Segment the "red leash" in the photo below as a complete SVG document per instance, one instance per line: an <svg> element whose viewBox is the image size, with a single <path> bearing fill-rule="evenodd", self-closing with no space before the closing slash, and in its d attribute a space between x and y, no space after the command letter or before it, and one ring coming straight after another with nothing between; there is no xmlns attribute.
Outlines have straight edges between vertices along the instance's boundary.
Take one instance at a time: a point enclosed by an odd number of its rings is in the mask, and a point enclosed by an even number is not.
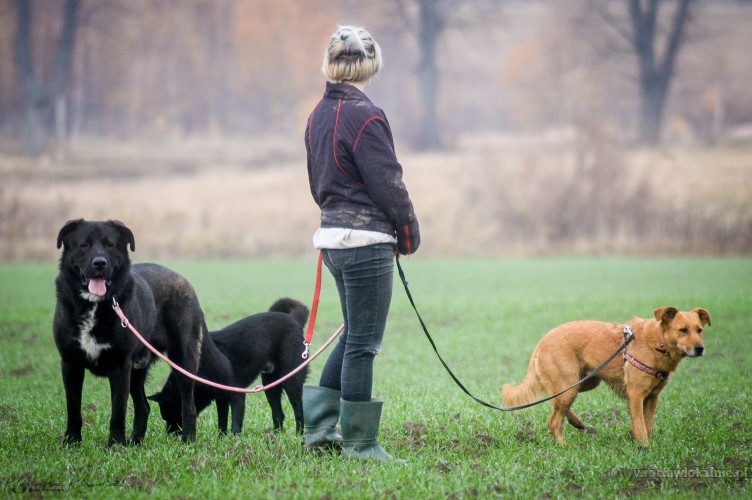
<svg viewBox="0 0 752 500"><path fill-rule="evenodd" d="M312 339L320 294L322 254L320 252L318 263L316 285L309 323L305 339L305 350L302 356L305 360L294 370L277 380L265 386L259 385L251 389L229 386L210 381L191 373L170 360L155 348L134 328L125 315L113 296L113 309L120 319L123 327L128 329L153 353L174 369L186 376L196 381L222 390L241 393L255 393L264 391L276 386L293 376L304 368L324 351L344 329L345 325L341 325L327 341L312 355L308 358L308 348Z"/></svg>
<svg viewBox="0 0 752 500"><path fill-rule="evenodd" d="M320 250L317 265L317 272L314 295L311 310L310 318L304 342L305 349L302 355L303 359L308 358L308 352L311 342L314 330L319 302L321 284L322 272L323 251Z"/></svg>

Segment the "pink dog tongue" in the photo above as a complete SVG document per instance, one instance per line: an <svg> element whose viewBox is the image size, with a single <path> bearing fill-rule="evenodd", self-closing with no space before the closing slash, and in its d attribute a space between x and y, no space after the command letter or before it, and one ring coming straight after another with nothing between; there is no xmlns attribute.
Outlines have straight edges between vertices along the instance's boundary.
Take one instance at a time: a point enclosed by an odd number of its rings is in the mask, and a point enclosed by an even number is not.
<svg viewBox="0 0 752 500"><path fill-rule="evenodd" d="M88 289L91 294L98 296L104 296L106 293L106 285L104 279L91 279L89 282Z"/></svg>

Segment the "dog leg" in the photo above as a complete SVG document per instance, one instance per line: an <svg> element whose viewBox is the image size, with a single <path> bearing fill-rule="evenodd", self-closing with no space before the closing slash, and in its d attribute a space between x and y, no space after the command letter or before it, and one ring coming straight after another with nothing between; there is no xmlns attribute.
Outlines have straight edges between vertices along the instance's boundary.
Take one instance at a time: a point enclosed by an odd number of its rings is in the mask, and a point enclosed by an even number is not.
<svg viewBox="0 0 752 500"><path fill-rule="evenodd" d="M647 446L649 443L649 438L645 423L644 407L645 397L642 391L630 390L628 389L627 397L632 423L632 437L642 446Z"/></svg>
<svg viewBox="0 0 752 500"><path fill-rule="evenodd" d="M266 391L265 393L267 400L272 412L273 428L275 432L277 432L283 429L284 415L282 408L281 401L282 389L279 385Z"/></svg>
<svg viewBox="0 0 752 500"><path fill-rule="evenodd" d="M563 417L558 410L555 406L552 414L548 421L548 428L556 443L562 446L566 446L567 444L562 431Z"/></svg>
<svg viewBox="0 0 752 500"><path fill-rule="evenodd" d="M296 427L296 433L302 435L304 428L304 418L302 400L302 383L289 383L284 385L284 390L291 405L293 410Z"/></svg>
<svg viewBox="0 0 752 500"><path fill-rule="evenodd" d="M82 390L85 373L85 368L74 363L69 363L64 360L61 362L63 382L66 396L67 416L67 425L64 439L66 443L75 443L81 441L81 433L82 423L81 408Z"/></svg>
<svg viewBox="0 0 752 500"><path fill-rule="evenodd" d="M239 393L231 395L230 402L232 414L232 430L233 434L239 434L242 432L245 410L245 403L246 399L245 394Z"/></svg>
<svg viewBox="0 0 752 500"><path fill-rule="evenodd" d="M218 423L218 430L220 435L226 435L227 431L228 417L229 414L230 400L232 396L226 397L218 397L215 401L217 409Z"/></svg>
<svg viewBox="0 0 752 500"><path fill-rule="evenodd" d="M577 394L573 388L572 390L559 396L552 400L553 412L548 422L548 426L551 433L558 445L566 446L566 442L562 430L564 417L570 412L570 409L577 395ZM553 393L558 392L555 389Z"/></svg>
<svg viewBox="0 0 752 500"><path fill-rule="evenodd" d="M134 407L134 415L133 428L130 440L131 443L136 445L140 444L146 434L149 414L150 410L144 388L147 374L147 369L132 370L131 377L130 392Z"/></svg>
<svg viewBox="0 0 752 500"><path fill-rule="evenodd" d="M581 418L574 413L570 410L566 414L567 421L576 428L581 430L585 429L585 425Z"/></svg>
<svg viewBox="0 0 752 500"><path fill-rule="evenodd" d="M129 360L121 366L114 369L109 376L109 380L111 392L111 409L110 434L108 442L108 447L117 444L126 445L125 432L125 425L127 410L128 397L130 390L131 365Z"/></svg>
<svg viewBox="0 0 752 500"><path fill-rule="evenodd" d="M194 396L194 382L183 374L177 376L177 381L180 394L182 407L181 412L182 431L181 438L183 442L195 441L196 433L196 422L197 414ZM183 367L194 373L197 371L195 365L191 367Z"/></svg>
<svg viewBox="0 0 752 500"><path fill-rule="evenodd" d="M657 408L659 396L658 394L652 394L646 398L643 404L644 417L645 421L645 425L648 439L652 439L655 415Z"/></svg>

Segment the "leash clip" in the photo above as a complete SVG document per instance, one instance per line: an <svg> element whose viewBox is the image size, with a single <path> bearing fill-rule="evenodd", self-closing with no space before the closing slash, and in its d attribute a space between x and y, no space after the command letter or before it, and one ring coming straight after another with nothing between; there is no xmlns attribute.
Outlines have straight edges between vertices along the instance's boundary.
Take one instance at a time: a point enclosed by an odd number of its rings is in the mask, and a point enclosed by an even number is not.
<svg viewBox="0 0 752 500"><path fill-rule="evenodd" d="M625 325L623 330L623 334L625 341L625 345L629 343L634 340L634 335L631 329L628 325Z"/></svg>
<svg viewBox="0 0 752 500"><path fill-rule="evenodd" d="M121 320L121 326L124 328L128 328L129 324L129 322L125 316L122 312L119 305L114 296L113 296L112 300L113 304L112 307L113 309L120 318Z"/></svg>
<svg viewBox="0 0 752 500"><path fill-rule="evenodd" d="M304 344L305 348L303 353L302 354L302 359L306 359L308 358L309 348L310 343L308 342L304 342Z"/></svg>

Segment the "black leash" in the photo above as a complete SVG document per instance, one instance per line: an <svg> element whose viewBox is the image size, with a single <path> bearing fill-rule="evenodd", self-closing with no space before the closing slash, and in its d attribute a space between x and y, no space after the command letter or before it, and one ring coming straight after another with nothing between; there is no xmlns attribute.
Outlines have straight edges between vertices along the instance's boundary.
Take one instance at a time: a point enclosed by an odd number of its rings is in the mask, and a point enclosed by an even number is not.
<svg viewBox="0 0 752 500"><path fill-rule="evenodd" d="M416 306L408 286L408 284L398 256L396 262L399 275L410 303L414 310L425 334L434 351L442 364L453 380L460 388L464 393L483 406L500 411L508 412L520 410L534 406L553 399L579 385L596 375L600 371L620 353L625 350L628 344L634 339L634 335L629 326L625 325L624 330L624 341L620 347L607 359L584 377L574 384L559 392L553 395L528 404L512 407L497 407L478 398L471 393L454 374L440 354Z"/></svg>

